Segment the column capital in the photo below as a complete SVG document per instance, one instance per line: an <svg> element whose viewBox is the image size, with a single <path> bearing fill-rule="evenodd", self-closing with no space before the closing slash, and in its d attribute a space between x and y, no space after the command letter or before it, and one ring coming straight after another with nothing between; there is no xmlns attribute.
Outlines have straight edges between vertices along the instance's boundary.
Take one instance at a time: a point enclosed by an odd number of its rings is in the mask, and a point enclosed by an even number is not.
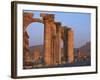
<svg viewBox="0 0 100 80"><path fill-rule="evenodd" d="M43 19L44 21L53 22L54 20L54 14L49 14L41 13L40 15Z"/></svg>

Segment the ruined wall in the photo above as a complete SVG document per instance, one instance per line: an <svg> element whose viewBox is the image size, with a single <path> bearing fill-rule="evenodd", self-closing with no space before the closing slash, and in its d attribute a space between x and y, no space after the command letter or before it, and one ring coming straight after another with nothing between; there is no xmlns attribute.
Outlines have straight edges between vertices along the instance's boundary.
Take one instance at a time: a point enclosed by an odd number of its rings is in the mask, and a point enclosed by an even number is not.
<svg viewBox="0 0 100 80"><path fill-rule="evenodd" d="M74 42L73 38L74 34L72 30L69 28L65 26L62 26L60 22L56 22L54 19L54 14L47 14L41 13L40 15L42 18L43 19L33 18L33 13L24 13L23 20L23 34L26 34L23 36L24 40L23 39L24 46L23 44L24 50L23 48L24 52L24 54L23 52L25 58L24 59L25 61L29 60L29 58L31 59L29 51L29 40L28 40L29 38L28 33L26 36L27 31L26 33L25 30L28 26L30 23L35 22L39 22L44 24L44 56L43 54L45 65L48 66L62 64L62 60L61 57L62 59L61 44L61 39L63 40L64 46L63 44L64 51L63 56L65 63L67 62L72 63L74 60L74 55L73 51L74 47ZM36 56L32 58L34 58L34 60L38 58L40 55L40 54L38 55L39 52L34 52L37 54L33 56Z"/></svg>
<svg viewBox="0 0 100 80"><path fill-rule="evenodd" d="M24 65L28 65L26 64L31 61L31 59L29 51L29 37L26 31L23 33L23 52L24 54L23 55Z"/></svg>
<svg viewBox="0 0 100 80"><path fill-rule="evenodd" d="M26 14L28 13L23 13L23 55L24 65L28 65L28 64L31 60L30 54L29 51L29 37L27 32L26 29L31 22L31 19L33 15L32 13Z"/></svg>
<svg viewBox="0 0 100 80"><path fill-rule="evenodd" d="M27 32L26 29L30 23L31 24L33 22L38 22L42 23L42 20L37 18L33 18L34 14L32 13L25 13L24 11L23 16L23 60L25 65L26 63L26 65L30 63L32 60L32 59L29 49L29 37Z"/></svg>

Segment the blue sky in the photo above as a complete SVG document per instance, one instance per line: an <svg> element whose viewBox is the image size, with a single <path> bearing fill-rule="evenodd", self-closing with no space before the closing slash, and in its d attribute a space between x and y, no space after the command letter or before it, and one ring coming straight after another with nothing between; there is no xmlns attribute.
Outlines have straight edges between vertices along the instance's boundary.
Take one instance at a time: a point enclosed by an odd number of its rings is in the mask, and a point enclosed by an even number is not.
<svg viewBox="0 0 100 80"><path fill-rule="evenodd" d="M80 47L86 43L86 42L90 41L91 31L90 33L91 29L91 20L90 22L91 18L91 14L89 13L85 13L69 12L54 12L34 11L24 10L24 12L34 13L34 16L32 17L36 18L40 18L40 13L42 13L55 14L55 21L63 23L62 24L62 26L67 26L73 29L74 33L74 47L76 48ZM39 45L43 44L44 36L44 25L41 23L36 22L34 23L29 24L27 29L26 29L28 33L30 38L29 41L29 46Z"/></svg>

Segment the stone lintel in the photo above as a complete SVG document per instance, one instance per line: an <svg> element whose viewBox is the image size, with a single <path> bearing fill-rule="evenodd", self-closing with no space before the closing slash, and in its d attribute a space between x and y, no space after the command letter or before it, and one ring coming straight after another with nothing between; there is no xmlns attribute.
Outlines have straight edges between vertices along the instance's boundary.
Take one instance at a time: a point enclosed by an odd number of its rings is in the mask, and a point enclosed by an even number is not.
<svg viewBox="0 0 100 80"><path fill-rule="evenodd" d="M23 12L24 16L29 16L27 17L31 18L35 15L33 13L29 13L25 12L24 13Z"/></svg>
<svg viewBox="0 0 100 80"><path fill-rule="evenodd" d="M38 22L43 23L43 20L38 18L33 18L32 17L31 22Z"/></svg>
<svg viewBox="0 0 100 80"><path fill-rule="evenodd" d="M41 17L45 17L47 15L45 13L41 13L40 16Z"/></svg>

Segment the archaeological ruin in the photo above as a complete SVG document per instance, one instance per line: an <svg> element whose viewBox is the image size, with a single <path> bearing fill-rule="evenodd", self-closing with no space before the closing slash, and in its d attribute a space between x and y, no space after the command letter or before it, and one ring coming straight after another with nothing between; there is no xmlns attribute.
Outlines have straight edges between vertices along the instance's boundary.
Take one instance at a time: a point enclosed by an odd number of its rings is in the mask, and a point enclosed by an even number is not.
<svg viewBox="0 0 100 80"><path fill-rule="evenodd" d="M55 15L53 14L49 14L41 13L40 16L41 17L43 18L34 18L34 14L32 13L28 13L24 12L23 15L23 55L24 65L32 64L31 63L32 59L38 59L40 55L39 52L40 51L35 51L35 53L31 55L29 51L29 36L26 30L26 29L30 23L37 22L44 24L44 46L43 44L44 48L44 57L43 55L45 66L47 66L56 65L68 63L73 63L74 59L74 33L72 29L66 26L62 26L61 22L59 22L55 21ZM63 53L62 55L61 49L61 45L60 43L62 39L63 43ZM37 57L34 57L35 56Z"/></svg>

